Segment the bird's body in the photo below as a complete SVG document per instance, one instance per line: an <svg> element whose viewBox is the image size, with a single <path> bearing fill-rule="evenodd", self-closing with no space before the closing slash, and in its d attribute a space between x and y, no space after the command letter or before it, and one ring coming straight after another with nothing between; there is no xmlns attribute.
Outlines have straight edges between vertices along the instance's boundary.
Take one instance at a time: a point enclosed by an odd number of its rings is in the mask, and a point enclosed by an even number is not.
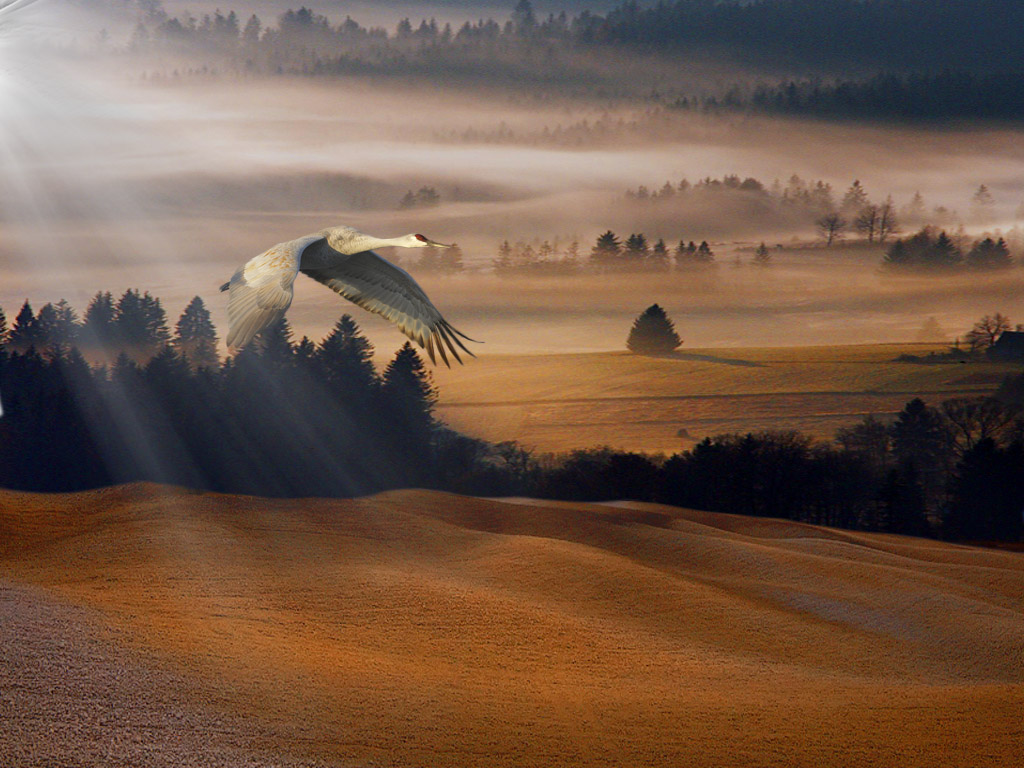
<svg viewBox="0 0 1024 768"><path fill-rule="evenodd" d="M375 238L347 226L338 226L276 245L245 263L220 290L229 292L228 310L230 327L227 342L230 349L239 350L247 345L260 331L280 319L291 305L294 281L300 271L331 288L350 301L395 323L401 331L422 346L434 361L436 347L444 362L448 365L448 350L461 363L457 348L473 355L458 339L467 337L449 325L413 278L405 271L376 254L372 248L389 246L410 247L445 247L418 234L389 239Z"/></svg>

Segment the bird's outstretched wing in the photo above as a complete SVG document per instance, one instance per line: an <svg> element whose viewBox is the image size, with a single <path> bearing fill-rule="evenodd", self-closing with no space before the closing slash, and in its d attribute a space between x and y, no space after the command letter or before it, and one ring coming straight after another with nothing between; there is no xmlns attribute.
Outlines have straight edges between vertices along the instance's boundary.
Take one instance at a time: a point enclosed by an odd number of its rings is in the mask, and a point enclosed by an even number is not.
<svg viewBox="0 0 1024 768"><path fill-rule="evenodd" d="M344 256L330 249L333 258L323 258L316 251L330 248L324 242L316 246L302 261L301 272L328 286L350 301L393 322L402 332L426 350L432 361L435 361L435 346L445 364L449 366L448 351L461 363L459 349L474 357L458 338L471 339L455 329L446 321L411 275L370 250Z"/></svg>
<svg viewBox="0 0 1024 768"><path fill-rule="evenodd" d="M229 321L229 331L226 343L229 348L239 350L246 346L258 333L282 317L292 302L294 282L303 250L311 244L324 238L320 236L309 236L276 245L245 263L221 289L229 291L228 309Z"/></svg>

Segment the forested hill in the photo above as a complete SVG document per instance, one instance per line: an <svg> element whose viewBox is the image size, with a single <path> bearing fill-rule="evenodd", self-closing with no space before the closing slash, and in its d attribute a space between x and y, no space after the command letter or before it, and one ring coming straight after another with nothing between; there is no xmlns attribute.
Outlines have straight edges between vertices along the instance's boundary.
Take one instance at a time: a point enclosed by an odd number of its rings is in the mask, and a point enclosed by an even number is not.
<svg viewBox="0 0 1024 768"><path fill-rule="evenodd" d="M987 71L1024 68L1024 48L1019 43L1019 31L1024 28L1024 4L1016 0L754 0L680 0L643 7L634 1L623 4L603 18L585 13L575 20L576 33L581 39L620 44L639 44L666 49L689 50L696 48L718 49L743 64L759 68L796 65L840 71L890 69L909 70L959 68Z"/></svg>
<svg viewBox="0 0 1024 768"><path fill-rule="evenodd" d="M277 18L258 19L243 3L233 11L230 4L213 16L175 15L176 6L166 11L160 2L135 0L138 17L147 30L140 38L203 39L224 44L229 37L254 42L267 34L277 45L305 35L307 44L321 42L325 36L354 40L369 38L377 44L406 40L435 48L515 40L605 47L610 46L704 55L714 53L750 69L798 74L862 75L885 70L911 71L957 69L991 72L1024 69L1024 47L1019 45L1019 30L1024 29L1024 3L1014 0L685 0L653 3L624 2L606 13L587 11L538 12L529 0L508 3L508 15L500 19L473 17L461 25L411 17L401 20L394 30L362 26L357 18L339 18L343 11L335 6L291 9ZM126 0L116 0L123 9Z"/></svg>
<svg viewBox="0 0 1024 768"><path fill-rule="evenodd" d="M143 75L159 82L184 76L259 76L440 78L465 86L488 85L581 95L633 95L687 109L765 112L840 119L947 121L961 119L1024 120L1024 52L1017 35L1024 26L1024 4L1018 0L682 0L646 5L628 1L603 14L592 11L541 13L527 0L509 3L507 16L450 23L430 18L404 18L392 29L364 25L350 15L342 19L336 7L290 9L274 18L261 18L245 7L196 16L174 14L177 7L135 0L136 25L126 40L109 42L116 52L138 57ZM709 83L693 73L710 61L727 72ZM672 62L674 75L645 64L658 56Z"/></svg>

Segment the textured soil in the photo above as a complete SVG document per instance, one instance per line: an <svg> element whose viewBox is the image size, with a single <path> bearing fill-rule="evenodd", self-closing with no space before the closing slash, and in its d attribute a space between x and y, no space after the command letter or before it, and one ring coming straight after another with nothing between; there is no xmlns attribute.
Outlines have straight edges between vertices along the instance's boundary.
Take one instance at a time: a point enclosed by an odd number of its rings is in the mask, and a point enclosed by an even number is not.
<svg viewBox="0 0 1024 768"><path fill-rule="evenodd" d="M0 493L0 765L7 766L647 766L1004 766L1016 763L1024 730L1024 554L850 531L637 504L599 505L476 499L408 490L352 501L275 500L190 493L156 486L133 486L65 496Z"/></svg>
<svg viewBox="0 0 1024 768"><path fill-rule="evenodd" d="M251 720L229 715L217 690L125 647L121 636L104 625L103 617L93 610L68 604L40 589L0 582L0 753L3 765L81 768L88 766L197 766L222 767L319 766L325 763L290 758L278 749L273 734Z"/></svg>

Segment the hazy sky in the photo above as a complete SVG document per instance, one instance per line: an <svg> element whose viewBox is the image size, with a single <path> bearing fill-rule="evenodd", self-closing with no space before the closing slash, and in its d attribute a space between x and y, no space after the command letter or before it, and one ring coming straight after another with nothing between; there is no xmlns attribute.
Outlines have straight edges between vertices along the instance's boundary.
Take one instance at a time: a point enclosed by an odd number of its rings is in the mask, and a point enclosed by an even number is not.
<svg viewBox="0 0 1024 768"><path fill-rule="evenodd" d="M66 296L81 309L96 290L138 287L160 295L174 317L193 295L203 295L222 324L224 303L215 289L238 265L270 245L337 223L349 223L386 237L419 230L438 240L460 242L470 263L488 264L501 240L580 237L585 252L601 230L645 231L650 237L710 239L722 258L738 248L787 236L708 208L660 217L624 204L627 188L733 173L769 182L793 174L831 182L839 194L857 177L876 201L892 193L901 204L919 189L929 203L966 211L971 193L983 182L994 191L1003 228L1013 225L1024 194L1024 142L1014 129L899 130L763 119L676 115L656 141L625 140L573 147L523 142L466 142L453 139L469 128L485 134L504 124L526 138L545 128L608 117L644 120L643 107L592 99L529 98L493 89L485 93L384 81L326 80L189 83L172 87L146 86L120 72L92 70L86 62L39 54L38 33L61 26L62 16L47 17L45 0L32 7L31 26L4 18L0 41L0 304L11 317L27 296L37 305ZM948 300L956 287L936 280L933 290L887 293L874 259L842 271L826 265L780 264L771 281L731 278L706 291L678 286L662 302L719 322L688 335L692 340L728 345L790 341L809 343L831 326L842 340L899 339L933 313L953 329L975 315L1001 310L1024 321L1020 295L994 284L959 291L964 301ZM464 293L478 291L497 307L492 318L506 339L493 347L520 350L536 342L556 348L619 345L617 327L644 308L649 284L625 291L613 282L587 288L588 305L528 306L524 297L483 288L436 285L444 300L482 323L488 308ZM301 332L324 333L341 310L340 300L313 284L301 288L292 315ZM446 201L434 210L397 211L401 194L424 183L441 187ZM751 323L750 308L762 308L767 323ZM532 319L546 324L538 335L527 330ZM609 331L585 337L587 323ZM559 290L544 299L559 303Z"/></svg>

